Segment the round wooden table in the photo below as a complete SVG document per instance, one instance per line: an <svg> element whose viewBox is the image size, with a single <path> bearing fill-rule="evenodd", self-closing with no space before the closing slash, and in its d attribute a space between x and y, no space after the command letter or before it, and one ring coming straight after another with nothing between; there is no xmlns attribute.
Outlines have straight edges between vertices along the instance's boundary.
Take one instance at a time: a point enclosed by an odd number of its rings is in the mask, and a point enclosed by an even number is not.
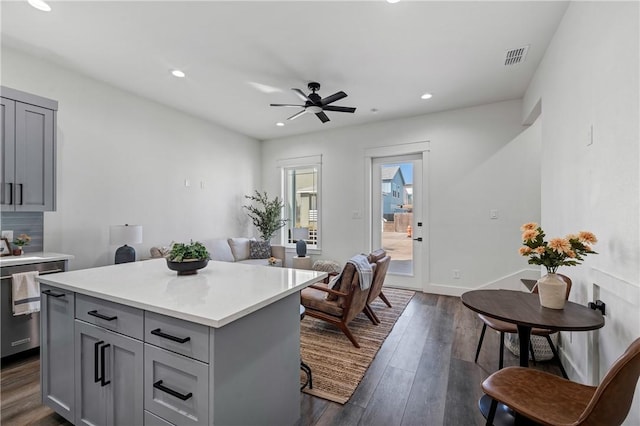
<svg viewBox="0 0 640 426"><path fill-rule="evenodd" d="M604 318L600 312L578 304L567 301L564 308L559 310L541 307L538 294L508 290L474 290L464 293L461 297L462 303L470 309L478 313L507 322L515 324L518 330L520 354L519 365L528 368L530 337L532 327L561 331L586 331L598 329L604 326ZM510 410L500 406L493 424L513 424L514 420L510 415ZM487 415L490 402L490 398L485 395L481 399L479 404L483 415Z"/></svg>

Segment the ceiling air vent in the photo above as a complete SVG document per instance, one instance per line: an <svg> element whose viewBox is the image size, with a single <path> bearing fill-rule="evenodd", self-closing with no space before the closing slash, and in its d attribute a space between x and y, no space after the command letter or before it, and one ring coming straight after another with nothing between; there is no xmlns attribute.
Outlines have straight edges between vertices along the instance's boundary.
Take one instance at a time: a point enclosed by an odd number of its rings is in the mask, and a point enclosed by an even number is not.
<svg viewBox="0 0 640 426"><path fill-rule="evenodd" d="M506 51L506 55L504 65L507 66L517 64L524 61L526 57L528 51L529 45L526 46Z"/></svg>

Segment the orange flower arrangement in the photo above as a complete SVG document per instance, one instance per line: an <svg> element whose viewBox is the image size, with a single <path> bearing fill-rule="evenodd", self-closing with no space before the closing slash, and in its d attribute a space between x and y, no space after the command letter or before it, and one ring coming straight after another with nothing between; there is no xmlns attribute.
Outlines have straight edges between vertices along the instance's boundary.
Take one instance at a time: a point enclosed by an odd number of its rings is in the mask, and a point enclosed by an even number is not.
<svg viewBox="0 0 640 426"><path fill-rule="evenodd" d="M586 231L582 231L577 234L570 234L563 238L552 238L548 242L544 240L545 234L541 227L536 223L527 223L521 226L523 246L519 250L520 255L529 257L528 264L544 265L548 273L556 273L559 266L574 266L579 264L583 261L583 257L589 254L598 254L592 250L591 245L597 243L597 238L593 233Z"/></svg>

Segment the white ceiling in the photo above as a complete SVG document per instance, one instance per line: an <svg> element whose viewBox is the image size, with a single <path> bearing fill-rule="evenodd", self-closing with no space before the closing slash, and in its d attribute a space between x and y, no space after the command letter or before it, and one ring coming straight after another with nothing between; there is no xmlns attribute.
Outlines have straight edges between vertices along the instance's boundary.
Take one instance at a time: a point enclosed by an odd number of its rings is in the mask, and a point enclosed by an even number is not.
<svg viewBox="0 0 640 426"><path fill-rule="evenodd" d="M556 1L464 2L403 1L392 5L383 0L346 2L342 1L238 1L146 1L140 2L50 1L53 11L46 13L34 9L25 0L1 3L2 45L34 54L118 87L262 140L517 98L521 98L568 4ZM324 97L343 89L349 96L333 104L357 107L355 114L328 112L331 121L324 124L310 113L288 122L297 109L269 107L270 103L301 103L291 88L301 88L306 94L308 81L321 82L319 94ZM530 44L525 62L504 67L505 51ZM185 80L172 77L168 71L177 67L187 73ZM419 96L428 91L434 94L431 100L421 100ZM258 85L275 90L269 94L258 89ZM285 127L275 127L277 121L286 122Z"/></svg>

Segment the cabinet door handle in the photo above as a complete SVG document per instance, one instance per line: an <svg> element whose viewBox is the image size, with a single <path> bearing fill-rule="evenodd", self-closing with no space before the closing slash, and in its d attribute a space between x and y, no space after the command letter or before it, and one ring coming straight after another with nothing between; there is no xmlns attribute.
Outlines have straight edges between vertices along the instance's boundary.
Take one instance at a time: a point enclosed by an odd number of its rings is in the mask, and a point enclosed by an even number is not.
<svg viewBox="0 0 640 426"><path fill-rule="evenodd" d="M94 344L94 382L96 383L101 380L100 376L99 375L99 355L98 348L102 343L103 345L104 341L99 341Z"/></svg>
<svg viewBox="0 0 640 426"><path fill-rule="evenodd" d="M172 389L166 387L162 385L163 381L164 380L159 380L153 384L153 387L159 390L169 394L183 401L185 401L193 396L194 395L190 392L187 394L182 394Z"/></svg>
<svg viewBox="0 0 640 426"><path fill-rule="evenodd" d="M9 203L7 204L12 205L13 203L14 194L13 191L13 183L9 183Z"/></svg>
<svg viewBox="0 0 640 426"><path fill-rule="evenodd" d="M21 184L16 184L19 185L20 189L20 205L21 205L25 204L23 202L23 186L25 185Z"/></svg>
<svg viewBox="0 0 640 426"><path fill-rule="evenodd" d="M106 365L105 357L105 353L107 348L110 347L110 344L106 344L100 348L101 366L100 368L101 376L100 380L102 388L103 387L109 384L110 384L110 379L109 381L105 380L105 363Z"/></svg>
<svg viewBox="0 0 640 426"><path fill-rule="evenodd" d="M150 333L157 336L179 343L185 343L189 341L190 341L190 337L186 337L182 338L167 334L162 332L160 328L159 328L152 330Z"/></svg>
<svg viewBox="0 0 640 426"><path fill-rule="evenodd" d="M108 316L98 313L98 311L96 310L91 311L87 312L87 314L107 321L112 321L117 319L117 316Z"/></svg>
<svg viewBox="0 0 640 426"><path fill-rule="evenodd" d="M57 298L66 296L66 294L64 293L54 293L53 291L49 290L43 290L42 293L47 295L50 296Z"/></svg>

